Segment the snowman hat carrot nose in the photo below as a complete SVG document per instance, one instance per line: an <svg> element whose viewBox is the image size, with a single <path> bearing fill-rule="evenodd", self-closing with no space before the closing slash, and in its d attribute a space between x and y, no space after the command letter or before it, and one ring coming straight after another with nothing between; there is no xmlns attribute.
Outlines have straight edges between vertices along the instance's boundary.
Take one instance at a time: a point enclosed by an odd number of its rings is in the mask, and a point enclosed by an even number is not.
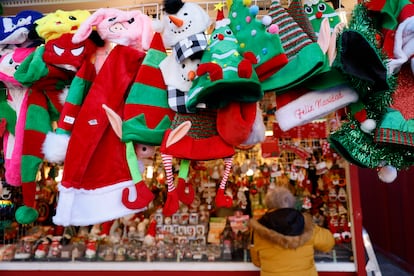
<svg viewBox="0 0 414 276"><path fill-rule="evenodd" d="M181 27L183 24L183 20L175 16L171 15L168 16L172 23L174 23L177 27Z"/></svg>

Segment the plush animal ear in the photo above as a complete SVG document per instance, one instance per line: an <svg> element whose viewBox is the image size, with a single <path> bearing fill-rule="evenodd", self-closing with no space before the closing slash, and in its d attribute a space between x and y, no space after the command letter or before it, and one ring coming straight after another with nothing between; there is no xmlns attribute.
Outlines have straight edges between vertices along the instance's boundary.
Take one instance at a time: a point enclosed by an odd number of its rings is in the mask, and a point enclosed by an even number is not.
<svg viewBox="0 0 414 276"><path fill-rule="evenodd" d="M107 10L103 8L101 8L96 11L90 16L81 24L76 32L73 37L72 40L73 43L79 43L87 39L91 34L94 26L98 25L101 22L106 18L107 18Z"/></svg>
<svg viewBox="0 0 414 276"><path fill-rule="evenodd" d="M142 14L137 18L139 18L142 28L141 41L141 45L143 49L144 50L148 50L150 47L151 42L153 38L154 34L152 23L152 20L147 15L143 14Z"/></svg>
<svg viewBox="0 0 414 276"><path fill-rule="evenodd" d="M185 121L177 127L172 131L170 133L168 137L166 142L166 146L167 148L180 140L187 134L191 127L191 122L189 121Z"/></svg>
<svg viewBox="0 0 414 276"><path fill-rule="evenodd" d="M327 53L329 46L331 34L330 27L329 23L328 18L324 18L321 23L317 42L318 44L321 48L323 53Z"/></svg>
<svg viewBox="0 0 414 276"><path fill-rule="evenodd" d="M107 115L109 121L116 135L120 138L122 138L122 120L120 116L114 111L109 107L107 105L103 104L102 107L105 111Z"/></svg>

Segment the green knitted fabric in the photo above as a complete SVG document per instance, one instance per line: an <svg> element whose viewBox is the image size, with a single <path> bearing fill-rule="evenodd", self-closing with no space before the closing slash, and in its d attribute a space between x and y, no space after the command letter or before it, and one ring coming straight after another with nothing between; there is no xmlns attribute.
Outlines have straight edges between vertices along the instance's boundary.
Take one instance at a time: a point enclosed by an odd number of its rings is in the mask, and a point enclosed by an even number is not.
<svg viewBox="0 0 414 276"><path fill-rule="evenodd" d="M286 55L287 55L290 61L299 51L306 46L312 43L312 41L307 34L284 8L281 6L280 1L276 0L270 4L268 16L271 16L273 24L277 24L279 27L279 35Z"/></svg>

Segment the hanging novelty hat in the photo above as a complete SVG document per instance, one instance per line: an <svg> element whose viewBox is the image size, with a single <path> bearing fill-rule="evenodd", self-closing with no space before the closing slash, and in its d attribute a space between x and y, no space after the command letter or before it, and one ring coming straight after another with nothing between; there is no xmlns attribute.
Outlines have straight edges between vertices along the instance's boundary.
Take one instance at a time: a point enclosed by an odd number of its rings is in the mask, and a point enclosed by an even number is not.
<svg viewBox="0 0 414 276"><path fill-rule="evenodd" d="M340 23L340 17L335 11L333 7L327 4L327 1L321 0L304 0L304 10L312 26L316 36L319 36L320 29L322 22L324 18L329 18L329 24L332 31L336 25Z"/></svg>
<svg viewBox="0 0 414 276"><path fill-rule="evenodd" d="M329 69L327 57L318 44L312 41L305 31L299 25L286 10L285 8L281 6L280 1L273 1L269 8L269 15L272 19L272 24L279 26L279 34L283 48L289 60L287 64L271 77L262 82L262 88L266 91L285 91L296 86L317 74L321 73Z"/></svg>
<svg viewBox="0 0 414 276"><path fill-rule="evenodd" d="M0 44L9 44L16 45L24 43L28 41L31 37L35 35L35 26L34 22L43 17L44 16L40 12L29 10L25 10L20 12L14 16L4 17L0 17Z"/></svg>
<svg viewBox="0 0 414 276"><path fill-rule="evenodd" d="M23 60L35 50L35 48L15 48L13 52L2 56L0 59L0 81L8 88L2 91L0 98L0 118L6 119L7 125L6 123L7 130L3 137L4 164L5 172L5 179L7 183L13 186L21 186L21 164L23 145L23 138L24 126L26 119L28 89L22 86L13 76L16 69Z"/></svg>
<svg viewBox="0 0 414 276"><path fill-rule="evenodd" d="M376 41L376 31L371 20L368 15L365 6L359 4L354 7L353 15L348 27L343 30L339 36L337 44L338 50L337 57L332 66L336 68L348 77L352 86L360 93L360 97L364 98L369 93L371 95L378 92L382 93L385 91L392 89L392 77L388 76L386 62L387 58L382 50L378 46L378 41Z"/></svg>
<svg viewBox="0 0 414 276"><path fill-rule="evenodd" d="M203 104L210 108L219 108L225 106L232 101L247 102L255 102L259 100L263 97L263 91L257 75L253 67L257 60L252 52L247 52L241 55L239 49L239 44L229 25L231 20L223 17L222 8L219 4L216 25L216 26L210 37L207 49L204 52L199 66L197 70L198 77L193 82L192 88L190 89L186 105L189 110L194 112L199 104Z"/></svg>
<svg viewBox="0 0 414 276"><path fill-rule="evenodd" d="M278 27L275 25L270 25L272 20L270 16L264 16L260 21L257 17L259 11L259 7L255 5L251 6L251 1L238 0L228 1L228 4L230 4L229 11L230 26L240 44L240 51L242 55L247 52L251 52L257 57L258 61L254 66L255 70L261 82L272 75L285 65L288 61L287 57L281 44L280 38L278 34Z"/></svg>
<svg viewBox="0 0 414 276"><path fill-rule="evenodd" d="M160 62L167 56L161 37L159 33L155 33L149 49L137 74L134 82L131 88L125 104L122 141L133 141L139 143L151 145L160 145L166 130L170 127L174 114L173 110L169 108L167 94L167 89L161 72L159 66Z"/></svg>
<svg viewBox="0 0 414 276"><path fill-rule="evenodd" d="M165 46L171 48L173 57L180 63L193 56L200 58L202 53L207 48L207 39L205 33L204 33L211 24L211 20L208 14L199 4L190 2L183 2L180 0L164 0L164 13L162 19L158 22L154 20L154 25L158 24L161 26L155 26L154 29L159 32L160 32Z"/></svg>
<svg viewBox="0 0 414 276"><path fill-rule="evenodd" d="M322 118L335 111L348 105L349 104L358 100L358 94L350 87L344 84L345 85L336 86L320 90L299 89L294 89L282 94L276 96L276 110L275 115L281 130L286 131L294 127L309 123L314 120Z"/></svg>
<svg viewBox="0 0 414 276"><path fill-rule="evenodd" d="M308 17L304 10L302 3L302 0L292 0L291 2L290 0L290 5L288 6L287 11L289 14L294 20L303 30L309 37L313 42L317 42L317 37Z"/></svg>
<svg viewBox="0 0 414 276"><path fill-rule="evenodd" d="M86 20L90 16L90 12L86 10L77 10L69 11L57 10L54 12L46 15L40 19L35 21L36 27L36 31L40 37L47 41L51 39L55 39L59 37L63 34L68 33L74 34L78 29L82 22Z"/></svg>
<svg viewBox="0 0 414 276"><path fill-rule="evenodd" d="M152 40L153 34L151 18L138 10L129 10L127 11L114 8L100 8L87 18L79 27L75 34L73 41L78 43L79 42L87 39L95 29L101 39L118 45L122 45L132 47L141 51L147 50Z"/></svg>

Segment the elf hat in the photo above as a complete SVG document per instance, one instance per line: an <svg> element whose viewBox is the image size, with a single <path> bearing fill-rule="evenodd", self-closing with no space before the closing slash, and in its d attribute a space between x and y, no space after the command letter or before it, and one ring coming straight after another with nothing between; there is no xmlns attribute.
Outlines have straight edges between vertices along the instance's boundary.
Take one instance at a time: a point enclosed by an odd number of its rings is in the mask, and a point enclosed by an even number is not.
<svg viewBox="0 0 414 276"><path fill-rule="evenodd" d="M201 161L211 160L223 158L231 156L234 154L234 148L229 144L224 141L218 133L216 124L217 116L217 111L206 109L193 114L183 114L177 113L175 116L170 129L167 130L160 148L160 152L166 154L171 155L177 158ZM175 134L180 127L186 122L190 122L190 128L185 132L181 132L182 136L173 143L170 142L172 139L179 136Z"/></svg>
<svg viewBox="0 0 414 276"><path fill-rule="evenodd" d="M328 58L319 45L311 40L307 34L284 8L280 5L279 1L273 1L269 9L269 15L272 19L272 23L279 25L279 34L285 53L289 59L288 63L272 76L262 82L262 87L264 91L275 91L277 93L285 91L294 87L309 79L315 75L329 70Z"/></svg>
<svg viewBox="0 0 414 276"><path fill-rule="evenodd" d="M6 17L0 17L0 44L11 44L15 45L24 43L29 40L35 31L35 26L34 22L44 16L39 12L30 10L26 10L20 12L14 16Z"/></svg>
<svg viewBox="0 0 414 276"><path fill-rule="evenodd" d="M167 89L159 67L160 62L167 56L161 37L159 33L155 33L149 49L139 69L126 101L124 113L123 132L122 136L123 141L132 141L143 144L154 145L160 145L166 130L170 127L174 114L173 110L169 108L167 96Z"/></svg>
<svg viewBox="0 0 414 276"><path fill-rule="evenodd" d="M248 5L251 5L251 1L233 0L229 8L230 20L230 26L240 44L240 51L242 54L246 52L251 52L257 57L258 61L254 66L255 70L261 82L272 75L285 65L288 61L287 57L281 44L280 38L278 34L278 28L275 24L271 25L272 18L266 14L260 21L257 17L259 11L259 7L255 5L248 7Z"/></svg>
<svg viewBox="0 0 414 276"><path fill-rule="evenodd" d="M290 4L287 10L289 14L294 20L303 30L309 37L313 42L317 42L317 37L310 21L304 10L303 3L302 5L302 0L294 0L290 1Z"/></svg>
<svg viewBox="0 0 414 276"><path fill-rule="evenodd" d="M275 115L280 127L284 132L294 127L302 125L323 117L358 100L358 94L353 89L346 85L342 85L320 90L297 89L276 96L276 111Z"/></svg>
<svg viewBox="0 0 414 276"><path fill-rule="evenodd" d="M90 16L90 12L86 10L77 10L69 11L57 10L53 13L50 13L39 19L35 21L36 27L36 31L40 37L44 39L47 43L48 40L57 38L61 35L65 33L75 33L78 29L82 22L86 20Z"/></svg>
<svg viewBox="0 0 414 276"><path fill-rule="evenodd" d="M245 102L255 102L259 100L263 97L263 91L257 75L253 67L257 60L253 53L250 52L244 53L244 57L240 54L238 41L228 25L230 21L227 18L216 21L216 27L210 37L207 49L204 52L199 66L197 70L197 78L193 81L193 85L189 91L186 105L189 111L195 112L198 104L204 104L209 108L220 108L225 106L232 101Z"/></svg>

